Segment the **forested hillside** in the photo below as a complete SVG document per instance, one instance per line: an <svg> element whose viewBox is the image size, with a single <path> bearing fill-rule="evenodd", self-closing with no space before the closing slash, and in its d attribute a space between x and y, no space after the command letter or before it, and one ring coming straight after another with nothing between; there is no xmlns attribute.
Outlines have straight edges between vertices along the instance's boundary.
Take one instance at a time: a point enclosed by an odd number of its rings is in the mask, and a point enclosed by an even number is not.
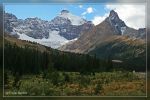
<svg viewBox="0 0 150 100"><path fill-rule="evenodd" d="M79 72L83 71L84 72L89 72L104 71L108 71L105 69L111 69L112 67L111 61L107 60L101 60L97 58L95 57L97 56L91 56L83 54L79 54L63 52L49 48L45 47L46 49L45 51L41 51L37 48L33 48L28 45L22 45L22 47L19 46L15 43L13 43L5 42L5 58L4 56L5 64L4 62L6 71L7 69L15 73L19 72L21 74L33 73L36 74L48 69L49 67L58 70L64 71ZM29 42L28 44L30 44ZM2 51L2 48L1 49ZM106 67L103 67L104 66Z"/></svg>
<svg viewBox="0 0 150 100"><path fill-rule="evenodd" d="M93 50L89 51L89 54L93 55L97 55L98 58L103 59L109 59L107 58L111 59L120 60L123 62L124 66L121 67L124 67L126 69L140 71L145 71L146 69L146 44L144 40L136 39L130 39L127 37L114 37L116 38L112 38L107 41L96 46L95 46Z"/></svg>
<svg viewBox="0 0 150 100"><path fill-rule="evenodd" d="M144 74L137 74L128 71L133 71L133 69L124 63L115 63L111 61L111 59L102 60L95 55L91 56L86 54L80 54L74 53L64 52L46 47L38 44L26 41L20 41L11 37L5 37L4 54L4 80L5 96L14 96L18 95L29 96L38 96L36 95L45 96L86 96L93 95L94 96L101 95L145 95ZM1 45L0 52L2 52L3 48ZM129 93L128 90L133 90ZM17 94L21 92L24 94ZM136 67L135 70L139 70ZM129 88L133 86L137 87ZM115 92L117 91L123 91L121 92ZM138 78L142 76L142 78ZM14 91L16 91L15 93L14 95Z"/></svg>

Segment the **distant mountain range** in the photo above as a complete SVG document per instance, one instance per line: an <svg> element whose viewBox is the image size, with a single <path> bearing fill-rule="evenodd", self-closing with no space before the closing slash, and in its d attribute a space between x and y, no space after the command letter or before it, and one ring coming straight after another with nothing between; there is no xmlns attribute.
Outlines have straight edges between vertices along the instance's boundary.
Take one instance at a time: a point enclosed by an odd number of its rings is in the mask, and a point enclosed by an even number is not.
<svg viewBox="0 0 150 100"><path fill-rule="evenodd" d="M50 21L46 21L36 17L34 18L28 18L24 20L20 19L19 19L14 15L9 13L5 13L5 19L4 23L5 27L5 32L8 33L13 36L22 40L26 40L40 43L41 44L54 48L57 48L62 46L69 42L69 43L79 38L89 36L93 34L90 33L89 35L86 34L87 33L95 29L97 28L95 27L103 26L104 28L103 30L98 30L102 33L106 36L107 36L107 33L109 34L114 33L111 35L124 35L133 38L145 39L146 35L145 33L146 29L145 28L141 28L138 30L129 27L124 23L125 22L121 20L116 12L112 10L110 13L109 17L106 18L105 21L96 26L93 25L91 21L87 21L84 19L78 16L72 14L67 10L62 10L60 13L60 14ZM109 32L106 33L104 32L107 31L107 27ZM108 24L104 27L103 25L104 24ZM87 35L83 36L85 35L81 33L84 33ZM110 28L110 29L108 28L109 26Z"/></svg>
<svg viewBox="0 0 150 100"><path fill-rule="evenodd" d="M5 32L8 33L13 36L22 40L26 40L40 43L41 44L54 48L57 48L61 46L70 41L72 41L80 36L82 32L84 32L89 30L94 26L91 21L86 21L86 20L78 16L72 14L67 10L62 10L60 13L60 14L50 21L46 21L36 17L34 18L28 18L24 20L20 19L19 19L14 15L9 13L5 13L5 19L4 23L5 27Z"/></svg>
<svg viewBox="0 0 150 100"><path fill-rule="evenodd" d="M59 15L50 21L46 21L38 18L28 18L24 20L20 19L19 19L14 15L9 13L5 13L5 19L4 23L5 27L5 32L9 37L9 35L14 38L25 40L38 43L49 47L56 48L61 51L74 52L72 53L88 54L92 56L96 56L98 58L107 60L108 59L114 61L118 60L122 62L124 62L125 66L127 65L133 67L136 67L136 69L145 68L146 64L146 28L143 28L135 29L127 26L125 22L120 19L119 16L114 10L110 11L109 15L104 21L99 24L95 26L93 25L91 21L87 21L84 19L70 13L70 12L66 10L62 10Z"/></svg>
<svg viewBox="0 0 150 100"><path fill-rule="evenodd" d="M122 21L119 17L119 16L114 10L110 11L110 13L108 17L102 22L98 25L94 26L91 21L88 21L78 16L72 14L67 10L62 10L59 15L50 21L46 21L36 17L34 18L28 18L24 20L20 19L19 19L14 15L9 13L5 13L5 19L4 23L5 27L5 32L17 38L22 40L26 40L39 43L46 46L54 48L58 48L59 50L71 52L82 53L89 53L93 51L98 51L94 49L96 49L101 47L101 43L102 44L108 43L105 41L114 42L114 38L120 38L120 40L129 39L133 41L133 42L136 41L141 40L139 41L144 43L146 36L146 29L144 28L140 28L137 30L127 26L124 21ZM122 38L122 37L126 37L127 38Z"/></svg>
<svg viewBox="0 0 150 100"><path fill-rule="evenodd" d="M121 20L116 12L112 10L109 15L103 22L96 26L95 26L90 30L88 32L82 33L80 37L75 41L70 42L63 46L58 49L60 50L69 52L80 53L85 54L96 55L96 57L103 59L115 59L120 60L129 64L130 67L130 65L137 66L146 66L146 42L146 30L145 28L141 28L137 30L129 27L125 24L125 22Z"/></svg>
<svg viewBox="0 0 150 100"><path fill-rule="evenodd" d="M146 30L145 28L141 28L137 30L129 27L120 19L117 13L113 10L111 10L109 15L103 22L98 25L93 27L92 29L87 32L83 33L78 39L77 41L71 42L66 45L63 46L59 49L62 50L72 52L83 53L87 53L91 51L93 49L98 45L99 45L112 38L113 37L119 37L117 36L125 37L129 37L126 39L138 40L142 40L144 41L146 37Z"/></svg>

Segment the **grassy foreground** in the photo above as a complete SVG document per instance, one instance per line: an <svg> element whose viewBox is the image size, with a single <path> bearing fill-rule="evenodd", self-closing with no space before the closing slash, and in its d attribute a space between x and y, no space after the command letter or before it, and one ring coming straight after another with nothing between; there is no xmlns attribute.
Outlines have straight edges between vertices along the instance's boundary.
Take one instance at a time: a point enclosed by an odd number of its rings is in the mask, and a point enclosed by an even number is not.
<svg viewBox="0 0 150 100"><path fill-rule="evenodd" d="M18 78L18 79L9 73L8 75L7 84L5 84L5 96L145 96L146 94L146 87L145 74L143 73L122 72L104 72L87 75L84 75L77 72L52 72L46 75L45 76L42 72L40 75L24 75Z"/></svg>

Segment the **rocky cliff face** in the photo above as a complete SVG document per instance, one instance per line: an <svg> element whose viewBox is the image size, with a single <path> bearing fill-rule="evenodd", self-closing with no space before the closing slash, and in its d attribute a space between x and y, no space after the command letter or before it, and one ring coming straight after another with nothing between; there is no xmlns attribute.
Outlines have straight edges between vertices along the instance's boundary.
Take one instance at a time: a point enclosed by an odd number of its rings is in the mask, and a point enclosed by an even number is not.
<svg viewBox="0 0 150 100"><path fill-rule="evenodd" d="M69 40L76 38L80 36L82 32L90 30L94 25L91 23L93 22L87 21L84 19L79 17L72 14L68 11L66 10L62 10L60 14L52 20L51 19L50 26L52 30L56 30L59 31L59 34Z"/></svg>
<svg viewBox="0 0 150 100"><path fill-rule="evenodd" d="M26 40L37 42L39 41L39 39L43 40L44 38L44 45L45 45L45 41L47 42L46 44L50 43L47 45L46 46L54 47L51 45L50 44L54 44L56 45L55 47L58 47L70 41L71 40L78 38L81 34L82 33L91 29L94 25L90 21L86 21L86 20L78 16L72 14L68 11L66 10L62 10L60 13L60 14L50 21L43 20L39 18L35 17L36 18L28 18L24 20L20 19L19 19L14 15L9 13L5 13L5 20L4 22L5 32L10 34L11 35L21 39ZM56 37L58 38L54 41L55 40L50 38L52 37Z"/></svg>
<svg viewBox="0 0 150 100"><path fill-rule="evenodd" d="M16 33L22 34L26 34L27 36L32 37L36 39L48 38L49 30L49 26L48 21L45 21L38 18L28 18L24 20L20 19L18 19L15 15L7 13L5 13L5 19L4 24L5 32L9 33L11 35L19 35Z"/></svg>
<svg viewBox="0 0 150 100"><path fill-rule="evenodd" d="M59 31L59 34L69 40L76 38L78 38L83 31L86 31L92 29L90 28L94 26L91 21L87 21L84 19L79 17L72 14L68 11L66 10L62 10L60 14L50 21L46 21L36 17L34 18L28 18L24 20L20 19L18 19L15 15L7 13L5 13L5 31L12 34L16 34L14 33L17 32L21 34L25 34L36 39L48 38L49 36L49 31Z"/></svg>
<svg viewBox="0 0 150 100"><path fill-rule="evenodd" d="M110 16L105 19L105 20L110 23L110 24L118 36L119 35L123 35L131 37L129 38L134 38L145 39L146 37L146 29L145 28L141 28L137 30L127 26L124 21L121 20L118 15L114 10L111 10L109 15Z"/></svg>
<svg viewBox="0 0 150 100"><path fill-rule="evenodd" d="M145 39L146 37L146 30L145 28L141 28L137 30L129 27L125 24L125 22L120 19L118 15L114 10L110 11L109 15L103 22L96 26L93 25L91 21L87 21L84 19L78 16L72 14L67 10L62 10L55 18L50 21L43 20L39 18L35 17L36 18L28 18L24 20L20 19L19 19L14 15L9 13L5 13L5 18L4 24L5 32L20 39L37 42L47 46L54 47L59 47L63 45L64 45L66 46L63 46L61 50L69 51L74 52L83 52L88 51L92 49L98 44L102 42L110 37L118 35L119 36L126 36L130 38L137 39ZM77 38L78 38L78 40L72 43ZM66 43L70 42L71 41L68 45L65 45Z"/></svg>
<svg viewBox="0 0 150 100"><path fill-rule="evenodd" d="M109 17L106 18L106 21L109 22L112 27L113 28L117 35L121 35L124 34L124 30L125 31L127 26L126 25L124 22L124 21L121 20L118 15L113 9L112 11L110 11Z"/></svg>

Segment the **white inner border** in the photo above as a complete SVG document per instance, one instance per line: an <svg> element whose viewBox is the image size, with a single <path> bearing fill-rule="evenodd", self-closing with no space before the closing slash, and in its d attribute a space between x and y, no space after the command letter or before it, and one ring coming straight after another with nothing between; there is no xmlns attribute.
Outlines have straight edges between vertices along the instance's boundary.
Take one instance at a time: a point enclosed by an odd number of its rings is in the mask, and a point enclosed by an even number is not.
<svg viewBox="0 0 150 100"><path fill-rule="evenodd" d="M147 92L147 8L148 6L147 1L144 3L5 3L1 4L3 5L3 97L16 97L14 98L19 97L92 97L90 98L97 97L103 97L101 98L106 97L115 97L113 98L120 97L148 97ZM145 94L147 95L143 96L5 96L4 91L5 93L4 88L4 17L5 5L76 5L74 4L78 5L82 4L89 5L95 5L110 4L114 5L117 4L124 4L122 5L129 4L136 5L141 4L145 5L145 20L146 36L146 70L145 75L146 73L146 79L145 77L146 81L145 80L146 84L146 92Z"/></svg>

